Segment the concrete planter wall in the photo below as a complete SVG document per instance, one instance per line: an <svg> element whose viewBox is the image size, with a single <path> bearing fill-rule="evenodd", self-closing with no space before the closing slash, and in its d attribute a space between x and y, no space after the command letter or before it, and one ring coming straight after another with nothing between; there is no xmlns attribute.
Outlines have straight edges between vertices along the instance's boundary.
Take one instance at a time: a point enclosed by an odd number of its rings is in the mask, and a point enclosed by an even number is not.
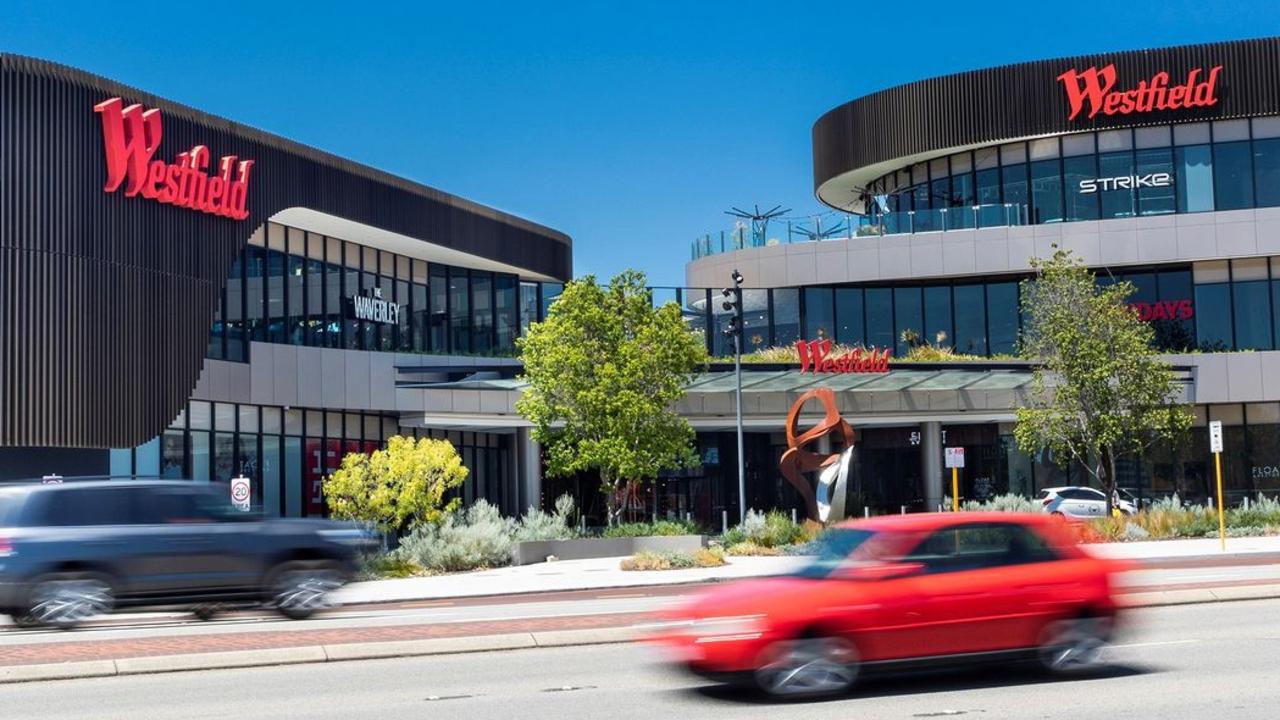
<svg viewBox="0 0 1280 720"><path fill-rule="evenodd" d="M523 565L544 562L549 555L561 560L571 560L629 556L641 551L668 552L692 552L707 545L707 537L702 535L681 535L677 536L656 536L625 538L587 538L566 540L530 541L517 543L513 551L513 565Z"/></svg>

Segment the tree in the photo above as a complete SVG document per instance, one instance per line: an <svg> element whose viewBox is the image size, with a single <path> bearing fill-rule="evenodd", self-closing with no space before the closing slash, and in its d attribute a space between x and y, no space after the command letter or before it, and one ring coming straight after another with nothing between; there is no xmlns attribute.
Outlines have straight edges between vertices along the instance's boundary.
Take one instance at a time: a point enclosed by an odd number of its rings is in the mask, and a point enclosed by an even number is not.
<svg viewBox="0 0 1280 720"><path fill-rule="evenodd" d="M422 523L437 523L456 508L460 501L456 498L444 503L444 497L448 491L461 485L469 473L453 446L448 440L394 436L388 440L387 448L370 454L347 453L340 468L324 481L323 493L332 517L358 521L378 527L381 531L398 531L408 529Z"/></svg>
<svg viewBox="0 0 1280 720"><path fill-rule="evenodd" d="M1107 490L1109 515L1117 481L1116 456L1141 452L1157 441L1174 439L1189 428L1193 417L1187 407L1175 401L1180 391L1172 368L1158 357L1152 347L1153 331L1127 304L1135 289L1129 282L1099 285L1091 271L1069 252L1056 247L1052 258L1031 260L1036 277L1022 283L1022 307L1028 318L1022 342L1023 355L1043 362L1034 374L1028 407L1018 408L1015 438L1023 452L1038 452L1046 447L1058 457L1069 458L1084 467L1098 486Z"/></svg>
<svg viewBox="0 0 1280 720"><path fill-rule="evenodd" d="M626 271L614 277L606 288L598 285L593 275L568 283L542 323L534 324L518 342L529 386L515 407L533 426L533 436L545 449L548 473L558 477L592 469L599 474L611 524L619 512L618 491L633 487L664 470L696 465L693 428L672 409L696 371L708 360L703 337L687 327L675 302L654 309L643 272Z"/></svg>

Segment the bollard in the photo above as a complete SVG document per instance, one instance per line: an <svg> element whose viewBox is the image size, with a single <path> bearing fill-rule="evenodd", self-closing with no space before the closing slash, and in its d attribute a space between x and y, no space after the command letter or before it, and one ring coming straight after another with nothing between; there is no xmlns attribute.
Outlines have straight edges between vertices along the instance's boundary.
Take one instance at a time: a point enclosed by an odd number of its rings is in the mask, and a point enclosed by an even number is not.
<svg viewBox="0 0 1280 720"><path fill-rule="evenodd" d="M870 517L869 506L864 506L864 518L868 518Z"/></svg>
<svg viewBox="0 0 1280 720"><path fill-rule="evenodd" d="M943 507L941 503L939 503L937 507L937 512L941 513L943 509Z"/></svg>
<svg viewBox="0 0 1280 720"><path fill-rule="evenodd" d="M580 515L580 528L582 533L585 534L586 530L586 524L585 515Z"/></svg>
<svg viewBox="0 0 1280 720"><path fill-rule="evenodd" d="M900 514L906 515L906 510L905 505L901 506L900 507Z"/></svg>
<svg viewBox="0 0 1280 720"><path fill-rule="evenodd" d="M791 520L793 524L795 524L797 519L797 515L796 510L797 509L793 508L791 510Z"/></svg>
<svg viewBox="0 0 1280 720"><path fill-rule="evenodd" d="M727 522L727 510L722 510L722 533L727 531L728 527Z"/></svg>

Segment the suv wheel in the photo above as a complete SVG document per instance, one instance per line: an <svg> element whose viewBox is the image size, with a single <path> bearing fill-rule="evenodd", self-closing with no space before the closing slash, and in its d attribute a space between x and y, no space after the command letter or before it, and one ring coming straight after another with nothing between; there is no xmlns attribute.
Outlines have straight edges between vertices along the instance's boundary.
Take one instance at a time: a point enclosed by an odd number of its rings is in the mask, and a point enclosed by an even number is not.
<svg viewBox="0 0 1280 720"><path fill-rule="evenodd" d="M32 584L25 618L36 624L64 629L70 629L92 616L109 613L114 605L114 593L109 579L101 575L90 573L59 573L39 578Z"/></svg>
<svg viewBox="0 0 1280 720"><path fill-rule="evenodd" d="M834 695L847 691L855 682L859 674L858 653L851 643L841 638L823 637L811 637L773 643L764 650L754 679L762 690L775 697L806 698Z"/></svg>
<svg viewBox="0 0 1280 720"><path fill-rule="evenodd" d="M282 564L270 573L267 585L271 603L279 613L290 619L307 619L317 611L331 607L330 594L342 586L345 576L335 563L323 561L314 562L295 561Z"/></svg>

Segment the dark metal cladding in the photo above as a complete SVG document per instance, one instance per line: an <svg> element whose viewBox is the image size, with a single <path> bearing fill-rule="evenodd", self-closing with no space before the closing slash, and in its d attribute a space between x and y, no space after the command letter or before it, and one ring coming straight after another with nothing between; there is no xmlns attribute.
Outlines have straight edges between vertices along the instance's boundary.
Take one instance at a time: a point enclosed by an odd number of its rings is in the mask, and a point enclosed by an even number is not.
<svg viewBox="0 0 1280 720"><path fill-rule="evenodd" d="M14 55L0 55L0 446L127 447L147 441L173 420L194 388L204 360L215 300L236 256L256 227L286 207L305 207L561 279L571 278L571 240L561 233L406 180L63 66ZM250 217L242 222L103 190L106 174L101 126L93 105L116 96L162 110L163 140L155 157L172 163L174 155L197 144L206 145L215 159L229 154L254 161L247 202Z"/></svg>
<svg viewBox="0 0 1280 720"><path fill-rule="evenodd" d="M1280 38L1258 39L1051 59L932 78L880 91L834 108L819 119L812 129L815 190L839 175L885 161L943 149L1045 134L1244 117L1280 113ZM1084 114L1071 121L1067 96L1057 76L1070 69L1082 70L1114 63L1118 76L1115 90L1128 90L1161 71L1169 72L1172 85L1184 81L1190 70L1224 66L1217 83L1218 102L1215 106L1087 118Z"/></svg>

